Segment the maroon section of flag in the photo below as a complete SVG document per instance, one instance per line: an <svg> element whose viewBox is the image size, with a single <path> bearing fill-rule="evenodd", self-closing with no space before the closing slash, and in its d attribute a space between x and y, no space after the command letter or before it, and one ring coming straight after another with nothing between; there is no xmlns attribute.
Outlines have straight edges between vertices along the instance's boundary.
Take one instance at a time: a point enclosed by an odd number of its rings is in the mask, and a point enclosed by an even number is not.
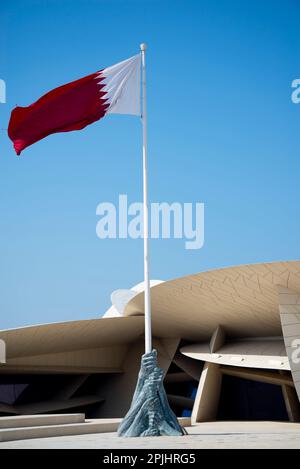
<svg viewBox="0 0 300 469"><path fill-rule="evenodd" d="M102 91L104 86L101 82L98 72L57 88L47 93L34 103L27 107L16 107L12 112L8 129L8 135L13 142L16 153L19 155L25 148L51 134L61 132L66 132L74 130L79 130L96 121L105 115L106 110L109 105L104 98L106 93Z"/></svg>
<svg viewBox="0 0 300 469"><path fill-rule="evenodd" d="M27 147L51 134L79 130L100 119L108 113L140 115L140 56L136 55L122 62L80 79L54 89L29 106L25 107L17 107L12 111L8 129L8 134L14 145L15 150L18 155Z"/></svg>

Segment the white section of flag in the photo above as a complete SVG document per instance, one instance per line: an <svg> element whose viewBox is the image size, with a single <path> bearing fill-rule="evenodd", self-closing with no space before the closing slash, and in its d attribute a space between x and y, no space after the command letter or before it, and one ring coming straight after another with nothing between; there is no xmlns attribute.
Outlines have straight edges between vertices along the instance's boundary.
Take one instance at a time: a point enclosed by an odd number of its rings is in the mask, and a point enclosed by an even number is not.
<svg viewBox="0 0 300 469"><path fill-rule="evenodd" d="M139 54L119 63L104 69L99 74L99 78L103 79L98 84L105 84L104 88L100 91L106 92L106 95L101 99L105 99L110 104L106 111L106 114L124 114L141 115L141 98L140 94L141 66L141 56Z"/></svg>

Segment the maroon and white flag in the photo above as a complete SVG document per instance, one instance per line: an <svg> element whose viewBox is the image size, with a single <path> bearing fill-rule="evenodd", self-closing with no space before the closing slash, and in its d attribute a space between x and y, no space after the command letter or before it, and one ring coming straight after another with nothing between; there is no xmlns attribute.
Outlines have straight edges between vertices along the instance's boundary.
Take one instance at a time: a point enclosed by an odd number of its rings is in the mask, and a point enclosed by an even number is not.
<svg viewBox="0 0 300 469"><path fill-rule="evenodd" d="M18 155L27 147L53 133L64 132L79 130L109 114L124 114L141 115L140 102L140 80L141 58L139 54L117 64L80 79L54 89L43 96L37 101L26 107L17 107L12 111L8 129L8 134L14 145L15 150Z"/></svg>

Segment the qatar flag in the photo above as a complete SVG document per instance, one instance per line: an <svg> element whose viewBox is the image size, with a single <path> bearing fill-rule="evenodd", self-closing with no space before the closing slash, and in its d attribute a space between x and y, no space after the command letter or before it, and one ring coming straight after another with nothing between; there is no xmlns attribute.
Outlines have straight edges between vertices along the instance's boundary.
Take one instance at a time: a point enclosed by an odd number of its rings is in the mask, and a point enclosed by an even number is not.
<svg viewBox="0 0 300 469"><path fill-rule="evenodd" d="M18 155L27 147L53 133L64 132L79 130L109 114L124 114L141 115L140 104L140 80L141 58L139 54L112 66L101 70L95 73L54 89L29 106L25 107L17 107L12 111L8 129L8 134L14 145L15 150Z"/></svg>

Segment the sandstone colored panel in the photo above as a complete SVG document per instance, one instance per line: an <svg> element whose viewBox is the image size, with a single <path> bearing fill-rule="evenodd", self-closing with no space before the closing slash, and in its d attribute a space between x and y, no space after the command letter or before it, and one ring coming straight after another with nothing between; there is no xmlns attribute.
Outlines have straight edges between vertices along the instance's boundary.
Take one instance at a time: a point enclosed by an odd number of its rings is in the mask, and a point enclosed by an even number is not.
<svg viewBox="0 0 300 469"><path fill-rule="evenodd" d="M190 344L185 346L180 349L182 354L193 359L222 365L237 366L249 368L274 369L277 370L290 370L290 367L283 338L273 337L268 337L264 338L257 338L229 341L219 348L216 353L211 353L211 347L210 343Z"/></svg>
<svg viewBox="0 0 300 469"><path fill-rule="evenodd" d="M277 286L294 289L300 292L300 261L295 261L244 265L204 272L175 279L153 287L151 291L152 319L154 335L165 338L179 337L183 340L198 342L209 341L218 326L222 326L227 336L233 339L257 337L281 336L281 324L278 312L278 303ZM125 316L133 316L144 312L144 295L140 293L128 302L124 312Z"/></svg>
<svg viewBox="0 0 300 469"><path fill-rule="evenodd" d="M222 381L222 374L218 365L210 363L205 363L200 379L191 418L192 424L205 421L216 420Z"/></svg>
<svg viewBox="0 0 300 469"><path fill-rule="evenodd" d="M222 327L220 326L219 325L213 334L210 343L210 352L213 353L217 352L222 346L225 342L225 333Z"/></svg>
<svg viewBox="0 0 300 469"><path fill-rule="evenodd" d="M28 356L8 359L6 366L3 367L3 371L7 371L11 367L24 367L29 366L43 368L46 372L49 367L53 368L62 369L66 372L76 369L80 369L89 371L94 368L96 372L101 372L101 369L105 370L116 369L121 371L124 358L127 354L128 346L127 344L121 345L110 346L92 349L78 350L33 356Z"/></svg>
<svg viewBox="0 0 300 469"><path fill-rule="evenodd" d="M66 352L118 345L128 344L138 339L144 333L144 317L138 317L126 318L120 317L114 318L104 318L72 321L23 327L15 329L5 330L0 331L0 340L4 340L6 347L7 359L21 358L46 354L56 354L60 352Z"/></svg>

